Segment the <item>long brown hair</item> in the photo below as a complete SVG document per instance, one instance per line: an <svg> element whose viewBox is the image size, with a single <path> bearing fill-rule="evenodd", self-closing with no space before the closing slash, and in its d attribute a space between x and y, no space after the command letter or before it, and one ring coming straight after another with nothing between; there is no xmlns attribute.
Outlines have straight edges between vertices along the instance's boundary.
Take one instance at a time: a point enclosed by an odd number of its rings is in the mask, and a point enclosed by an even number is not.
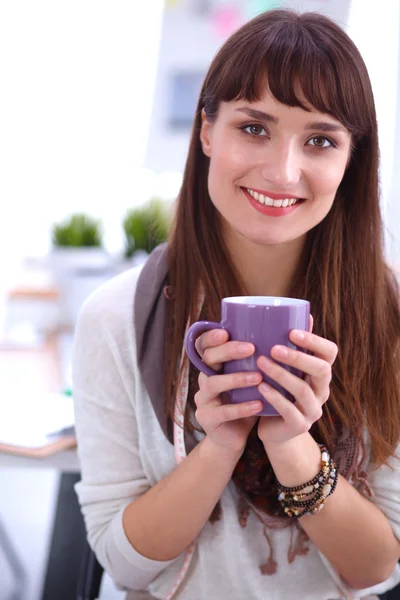
<svg viewBox="0 0 400 600"><path fill-rule="evenodd" d="M315 13L299 14L290 10L274 10L260 15L242 27L227 40L214 59L204 80L196 112L189 150L168 250L169 280L174 295L168 304L165 354L166 394L169 414L173 417L176 387L180 383L175 368L179 362L187 320L197 320L195 309L200 280L204 288L206 301L202 316L212 320L220 320L220 298L247 293L232 263L219 230L218 213L210 199L207 186L209 158L204 155L199 138L202 108L210 120L217 118L220 102L244 99L251 102L261 97L267 79L271 94L282 104L305 108L296 96L294 83L298 82L307 101L319 111L335 116L352 134L352 152L349 164L328 215L308 233L298 280L293 283L291 296L309 299L314 320L314 333L338 344L339 354L334 365L330 399L325 403L323 416L315 426L315 435L331 446L340 426L355 432L366 426L371 437L372 458L380 465L392 455L400 439L400 321L399 290L395 277L385 262L382 218L380 208L378 172L379 155L376 116L370 80L360 53L345 32L331 19Z"/></svg>

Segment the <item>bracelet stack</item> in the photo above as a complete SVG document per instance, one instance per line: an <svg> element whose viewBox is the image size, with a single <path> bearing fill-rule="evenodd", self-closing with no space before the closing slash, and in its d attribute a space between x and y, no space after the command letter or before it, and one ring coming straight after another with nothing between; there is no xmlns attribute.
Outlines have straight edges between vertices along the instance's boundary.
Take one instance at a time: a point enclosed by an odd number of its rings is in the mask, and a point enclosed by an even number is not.
<svg viewBox="0 0 400 600"><path fill-rule="evenodd" d="M329 453L326 447L320 444L321 456L321 470L312 480L302 485L293 487L285 487L277 482L278 499L285 513L290 517L299 517L308 514L314 515L322 510L326 500L335 490L338 478L338 473L336 465L330 457Z"/></svg>

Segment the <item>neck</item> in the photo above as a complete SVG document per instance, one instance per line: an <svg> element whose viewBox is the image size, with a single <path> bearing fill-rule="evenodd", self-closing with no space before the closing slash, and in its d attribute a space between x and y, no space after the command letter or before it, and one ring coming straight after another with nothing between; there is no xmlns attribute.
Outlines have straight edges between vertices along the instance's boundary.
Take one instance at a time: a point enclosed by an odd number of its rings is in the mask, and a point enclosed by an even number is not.
<svg viewBox="0 0 400 600"><path fill-rule="evenodd" d="M238 239L228 235L225 239L229 253L245 287L247 295L277 296L284 297L289 295L299 264L305 241L305 236L284 244L272 245L263 245L254 243L244 238Z"/></svg>

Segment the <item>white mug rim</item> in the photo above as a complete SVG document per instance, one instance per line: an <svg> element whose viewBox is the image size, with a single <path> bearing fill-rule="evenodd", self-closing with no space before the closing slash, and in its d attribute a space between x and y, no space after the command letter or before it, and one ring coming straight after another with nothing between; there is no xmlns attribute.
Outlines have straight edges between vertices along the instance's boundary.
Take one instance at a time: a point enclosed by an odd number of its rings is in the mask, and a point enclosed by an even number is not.
<svg viewBox="0 0 400 600"><path fill-rule="evenodd" d="M305 306L309 305L309 301L303 299L273 296L262 296L236 296L223 298L222 300L225 304L252 306L267 306L271 307L288 306Z"/></svg>

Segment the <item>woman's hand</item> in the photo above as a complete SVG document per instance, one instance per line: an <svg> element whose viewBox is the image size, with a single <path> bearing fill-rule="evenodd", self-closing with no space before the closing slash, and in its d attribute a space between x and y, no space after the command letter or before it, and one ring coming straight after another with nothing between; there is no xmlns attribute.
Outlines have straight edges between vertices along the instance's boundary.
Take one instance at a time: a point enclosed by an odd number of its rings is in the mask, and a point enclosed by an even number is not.
<svg viewBox="0 0 400 600"><path fill-rule="evenodd" d="M234 388L241 388L259 385L263 379L260 371L229 374L224 374L208 377L201 372L199 376L199 389L194 398L197 409L195 415L198 422L212 441L223 449L236 453L240 456L246 444L248 436L258 417L254 416L263 408L261 400L236 404L226 404L223 400L223 394ZM196 348L202 359L208 366L218 372L226 361L246 358L254 354L255 348L253 344L230 341L228 334L225 330L214 329L203 334L196 340Z"/></svg>
<svg viewBox="0 0 400 600"><path fill-rule="evenodd" d="M301 379L273 361L264 356L258 358L257 365L262 371L293 395L295 402L291 402L279 392L264 382L259 386L259 390L266 399L277 411L282 416L278 417L261 417L258 427L258 434L266 449L271 445L281 444L309 431L311 427L322 415L322 407L329 397L330 393L330 384L332 377L332 366L336 358L338 350L336 344L330 341L309 332L291 330L289 338L292 343L311 352L312 355L283 346L274 346L271 351L271 356L281 363L299 369L305 373L305 378ZM312 319L310 327L312 330Z"/></svg>

